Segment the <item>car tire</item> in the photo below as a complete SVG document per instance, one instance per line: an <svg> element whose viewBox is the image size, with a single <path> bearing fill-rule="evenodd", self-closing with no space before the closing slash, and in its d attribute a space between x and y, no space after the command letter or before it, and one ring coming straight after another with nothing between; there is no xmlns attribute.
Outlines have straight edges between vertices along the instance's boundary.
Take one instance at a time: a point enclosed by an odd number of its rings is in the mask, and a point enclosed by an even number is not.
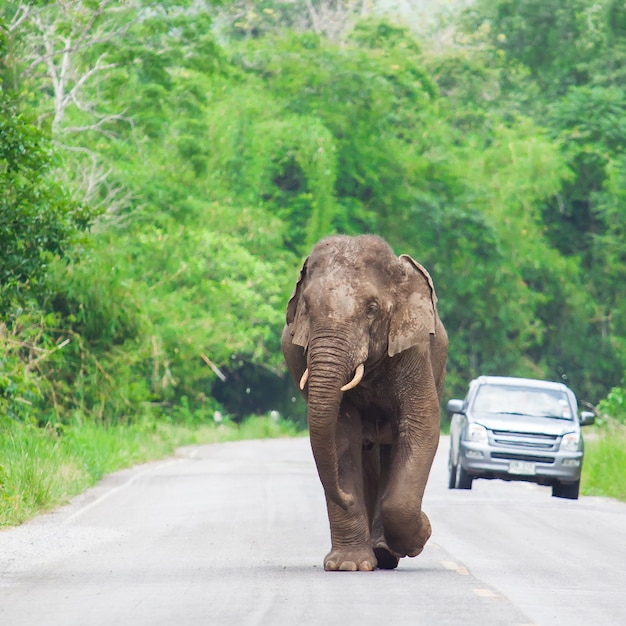
<svg viewBox="0 0 626 626"><path fill-rule="evenodd" d="M456 477L456 488L461 489L468 490L472 488L473 477L465 471L460 462L457 466Z"/></svg>
<svg viewBox="0 0 626 626"><path fill-rule="evenodd" d="M457 466L453 464L450 455L449 459L448 464L449 477L448 475L448 489L452 489L456 488Z"/></svg>
<svg viewBox="0 0 626 626"><path fill-rule="evenodd" d="M580 485L580 479L574 483L557 483L552 486L552 496L561 498L570 499L578 499L579 495Z"/></svg>

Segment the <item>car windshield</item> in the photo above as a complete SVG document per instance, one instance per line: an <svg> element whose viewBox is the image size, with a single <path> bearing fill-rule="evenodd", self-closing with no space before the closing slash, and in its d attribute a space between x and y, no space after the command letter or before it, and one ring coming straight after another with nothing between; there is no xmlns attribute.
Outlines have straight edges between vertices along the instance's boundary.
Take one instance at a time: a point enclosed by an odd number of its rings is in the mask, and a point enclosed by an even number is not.
<svg viewBox="0 0 626 626"><path fill-rule="evenodd" d="M567 396L564 391L538 388L488 384L481 385L473 402L473 410L479 412L505 414L514 414L542 417L551 417L572 420L572 414Z"/></svg>

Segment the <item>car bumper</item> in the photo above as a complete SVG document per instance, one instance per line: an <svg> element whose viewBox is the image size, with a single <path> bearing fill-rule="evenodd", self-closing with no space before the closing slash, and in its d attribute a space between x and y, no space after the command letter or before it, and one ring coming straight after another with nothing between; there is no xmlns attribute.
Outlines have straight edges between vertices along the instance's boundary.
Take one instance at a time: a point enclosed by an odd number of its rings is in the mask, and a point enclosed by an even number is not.
<svg viewBox="0 0 626 626"><path fill-rule="evenodd" d="M583 451L567 452L559 451L541 452L515 447L496 447L486 444L480 444L472 442L461 442L459 453L459 462L465 471L474 477L489 478L502 478L506 480L521 480L547 484L558 482L577 482L580 478L583 461Z"/></svg>

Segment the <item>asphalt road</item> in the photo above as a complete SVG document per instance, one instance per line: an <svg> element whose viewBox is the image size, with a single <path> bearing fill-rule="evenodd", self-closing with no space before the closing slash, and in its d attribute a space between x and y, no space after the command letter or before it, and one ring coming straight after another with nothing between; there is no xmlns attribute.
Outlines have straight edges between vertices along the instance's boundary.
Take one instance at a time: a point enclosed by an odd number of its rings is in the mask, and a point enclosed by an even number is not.
<svg viewBox="0 0 626 626"><path fill-rule="evenodd" d="M551 498L549 488L496 481L476 481L471 492L449 491L446 487L447 439L442 439L424 503L433 525L433 535L423 554L413 559L402 559L398 570L367 573L323 572L322 559L330 544L321 488L306 439L231 443L181 449L178 457L116 473L63 508L15 529L0 532L0 625L6 626L300 625L407 624L415 625L626 625L626 504L596 497L570 501Z"/></svg>

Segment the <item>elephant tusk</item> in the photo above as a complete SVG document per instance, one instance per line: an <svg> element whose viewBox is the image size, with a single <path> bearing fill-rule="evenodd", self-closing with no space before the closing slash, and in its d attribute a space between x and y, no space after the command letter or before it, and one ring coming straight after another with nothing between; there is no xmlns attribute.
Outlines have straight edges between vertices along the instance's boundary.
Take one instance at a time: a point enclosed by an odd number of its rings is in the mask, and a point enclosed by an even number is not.
<svg viewBox="0 0 626 626"><path fill-rule="evenodd" d="M360 383L363 377L364 373L364 364L360 364L356 369L354 377L351 381L342 387L341 386L341 391L344 392L354 388Z"/></svg>
<svg viewBox="0 0 626 626"><path fill-rule="evenodd" d="M299 386L300 390L304 390L305 387L309 377L309 369L307 368L303 374L300 380Z"/></svg>

